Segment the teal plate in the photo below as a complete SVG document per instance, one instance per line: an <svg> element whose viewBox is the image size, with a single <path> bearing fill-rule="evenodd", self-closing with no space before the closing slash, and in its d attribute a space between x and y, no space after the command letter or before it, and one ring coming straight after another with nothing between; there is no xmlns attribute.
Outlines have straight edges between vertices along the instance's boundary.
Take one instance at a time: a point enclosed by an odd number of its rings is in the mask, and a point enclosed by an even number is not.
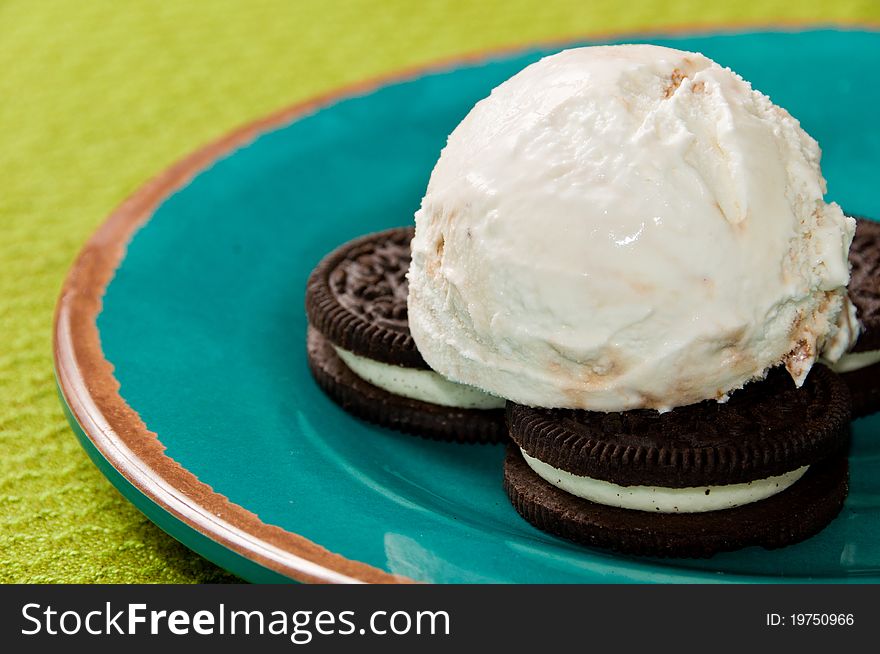
<svg viewBox="0 0 880 654"><path fill-rule="evenodd" d="M304 289L308 273L324 254L344 241L364 233L410 222L447 134L489 89L555 48L507 54L403 76L378 86L351 89L254 124L195 154L143 188L111 217L82 253L64 288L56 320L56 371L63 398L85 449L114 484L155 522L186 545L249 580L493 582L880 581L880 417L869 417L853 424L851 492L842 514L819 536L776 552L753 548L704 560L658 560L618 556L583 548L535 530L512 510L501 487L503 447L435 443L370 426L350 417L322 394L309 375L305 353ZM876 188L880 135L876 118L880 101L880 32L819 30L745 33L637 39L701 52L732 68L793 113L822 145L830 196L851 212L880 217L880 199Z"/></svg>

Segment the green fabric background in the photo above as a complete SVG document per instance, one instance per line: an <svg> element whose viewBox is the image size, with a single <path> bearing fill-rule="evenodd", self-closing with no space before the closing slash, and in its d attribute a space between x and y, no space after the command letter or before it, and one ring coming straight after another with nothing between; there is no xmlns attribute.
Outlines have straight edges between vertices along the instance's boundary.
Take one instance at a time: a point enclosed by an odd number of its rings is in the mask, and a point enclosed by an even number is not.
<svg viewBox="0 0 880 654"><path fill-rule="evenodd" d="M363 1L213 0L209 2L0 0L0 493L0 582L209 582L235 580L158 530L116 492L85 456L66 423L54 390L51 354L52 312L64 275L83 242L111 210L137 186L192 149L270 111L349 82L444 57L505 46L611 32L648 31L682 25L721 26L746 23L880 23L880 4L874 0L783 2L772 0L730 3L682 0L613 2L606 0Z"/></svg>

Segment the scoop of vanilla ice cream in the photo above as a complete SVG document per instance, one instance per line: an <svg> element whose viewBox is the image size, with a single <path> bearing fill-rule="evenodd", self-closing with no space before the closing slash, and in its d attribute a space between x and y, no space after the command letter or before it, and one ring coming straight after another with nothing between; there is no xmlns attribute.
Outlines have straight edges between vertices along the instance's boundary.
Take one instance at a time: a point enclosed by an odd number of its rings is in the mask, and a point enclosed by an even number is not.
<svg viewBox="0 0 880 654"><path fill-rule="evenodd" d="M615 411L649 407L664 410L710 398L720 399L782 362L799 385L819 355L833 362L849 347L859 329L845 290L849 277L848 252L855 225L834 203L825 204L818 145L791 116L734 73L699 54L648 45L576 48L546 58L521 71L479 102L453 132L436 165L418 213L409 278L409 324L425 362L442 375L525 405Z"/></svg>

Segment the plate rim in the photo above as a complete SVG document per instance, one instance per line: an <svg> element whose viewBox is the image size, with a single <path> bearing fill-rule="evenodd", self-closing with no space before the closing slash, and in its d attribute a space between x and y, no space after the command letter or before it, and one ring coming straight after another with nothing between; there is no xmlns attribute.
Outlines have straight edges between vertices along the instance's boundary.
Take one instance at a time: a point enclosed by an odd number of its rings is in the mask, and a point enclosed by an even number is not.
<svg viewBox="0 0 880 654"><path fill-rule="evenodd" d="M682 25L644 31L598 32L565 36L550 40L520 43L455 55L402 68L340 86L259 117L192 151L140 186L105 219L81 249L65 278L55 307L53 333L54 371L60 398L71 426L90 458L119 491L158 526L190 548L183 536L197 536L214 545L210 554L201 549L196 552L217 562L228 552L267 572L253 575L263 581L290 580L313 583L412 583L416 581L337 554L298 534L263 522L256 514L230 501L166 454L158 434L152 432L121 395L112 364L104 357L97 323L106 290L125 257L129 243L164 201L217 161L250 144L265 133L283 127L339 101L367 94L384 86L430 74L513 55L609 39L734 34L744 30L787 31L834 29L879 29L880 24L862 21L780 21Z"/></svg>
<svg viewBox="0 0 880 654"><path fill-rule="evenodd" d="M187 155L144 184L118 206L87 241L70 268L56 304L53 333L54 369L60 396L90 457L99 457L120 475L114 481L121 481L181 523L225 548L271 571L297 581L317 583L402 583L409 579L336 554L299 535L263 522L257 515L224 497L166 454L158 434L151 431L121 395L112 364L104 357L97 323L106 290L125 257L130 239L152 218L158 206L218 160L255 141L261 134L284 126L338 100L359 95L406 77L398 73L359 81L297 103L241 126ZM99 468L106 474L108 468L96 460ZM167 524L159 526L169 532Z"/></svg>

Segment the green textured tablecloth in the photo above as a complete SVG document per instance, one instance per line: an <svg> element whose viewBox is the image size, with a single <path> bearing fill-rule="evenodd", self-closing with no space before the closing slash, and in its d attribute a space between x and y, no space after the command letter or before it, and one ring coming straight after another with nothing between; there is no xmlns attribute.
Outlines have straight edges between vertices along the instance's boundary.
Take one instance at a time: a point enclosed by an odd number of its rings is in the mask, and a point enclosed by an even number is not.
<svg viewBox="0 0 880 654"><path fill-rule="evenodd" d="M795 2L765 1L728 3L675 0L655 2L483 0L446 2L400 0L331 2L280 0L114 2L110 0L53 1L9 0L0 3L0 427L0 582L208 582L234 579L159 531L117 493L86 457L66 423L55 392L51 355L52 311L63 277L82 243L112 209L137 186L192 149L270 111L340 85L418 63L491 48L602 33L658 30L666 27L744 24L880 22L880 4L876 0Z"/></svg>

